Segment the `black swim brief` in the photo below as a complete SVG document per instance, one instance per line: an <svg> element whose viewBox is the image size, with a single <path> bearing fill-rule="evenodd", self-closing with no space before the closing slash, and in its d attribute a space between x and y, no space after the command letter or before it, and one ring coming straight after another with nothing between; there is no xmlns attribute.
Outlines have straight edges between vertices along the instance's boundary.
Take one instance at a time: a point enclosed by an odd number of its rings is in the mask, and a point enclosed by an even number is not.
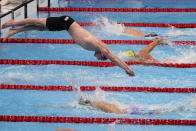
<svg viewBox="0 0 196 131"><path fill-rule="evenodd" d="M74 21L71 17L67 16L63 16L59 17L48 17L46 21L46 27L51 31L55 31L68 30L70 26L71 26Z"/></svg>

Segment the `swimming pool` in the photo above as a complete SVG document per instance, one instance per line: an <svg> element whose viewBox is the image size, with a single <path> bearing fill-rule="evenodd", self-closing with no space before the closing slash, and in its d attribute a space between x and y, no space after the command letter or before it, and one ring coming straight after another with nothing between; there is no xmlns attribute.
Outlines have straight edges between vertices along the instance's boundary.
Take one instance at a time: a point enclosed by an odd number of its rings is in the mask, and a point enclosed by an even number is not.
<svg viewBox="0 0 196 131"><path fill-rule="evenodd" d="M195 88L196 80L195 82L196 72L195 68L171 68L151 66L136 65L130 66L136 73L136 77L128 77L123 70L118 67L110 67L104 68L84 66L58 65L0 65L0 80L1 84L27 85L64 85L87 86L121 86L128 87L132 86L137 87ZM99 110L88 108L77 104L78 97L74 91L67 92L65 91L49 91L27 90L0 90L0 115L31 116L55 116L78 117L128 118L147 119L167 119L196 120L196 110L191 108L181 111L173 112L162 115L118 115L105 113ZM139 12L39 12L39 17L69 15L79 22L94 22L98 24L103 23L105 25L83 27L103 40L145 40L147 39L128 36L121 33L122 29L127 28L116 23L116 22L125 23L195 23L195 12L164 12L160 13L146 12L147 13ZM93 52L89 52L74 44L60 44L6 43L0 44L0 59L19 59L42 60L98 61L93 56ZM26 130L31 131L35 130L40 131L71 128L83 131L118 130L123 131L134 130L138 131L149 130L195 130L195 126L150 125L114 124L85 124L63 123L44 123L22 122L0 122L0 130L5 131L9 131L13 130L20 131ZM97 100L115 101L128 105L134 103L152 107L155 105L171 107L178 105L190 103L191 100L196 99L194 93L164 93L136 92L105 92L98 90L91 92L83 92ZM138 9L143 6L147 8L194 8L194 1L175 1L171 2L162 0L159 4L155 0L145 1L147 0L133 1L111 1L107 0L104 3L96 1L97 5L92 1L88 1L83 2L78 0L67 3L70 7L90 7L97 8L101 7L120 8L135 8L127 6L136 4ZM179 63L195 63L196 49L194 45L170 45L168 46L157 46L151 54L159 61L172 57ZM195 28L185 28L181 29L177 28L145 27L133 27L147 33L154 32L160 35L169 35L169 40L173 41L177 40L182 41L195 41L196 32ZM59 32L45 32L31 31L16 35L12 38L61 39L72 39L66 31ZM137 52L146 45L134 45L112 44L107 46L114 54L121 57L120 53L131 49ZM68 109L44 108L39 108L38 105L46 105L50 104L60 106L70 105L74 108ZM57 7L59 2L54 2L52 6ZM111 25L110 21L115 21Z"/></svg>

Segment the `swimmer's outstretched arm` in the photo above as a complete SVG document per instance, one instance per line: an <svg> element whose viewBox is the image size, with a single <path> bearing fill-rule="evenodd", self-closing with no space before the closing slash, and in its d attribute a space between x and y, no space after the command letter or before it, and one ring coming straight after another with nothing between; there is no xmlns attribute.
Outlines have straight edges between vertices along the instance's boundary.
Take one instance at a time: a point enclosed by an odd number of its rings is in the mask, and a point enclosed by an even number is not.
<svg viewBox="0 0 196 131"><path fill-rule="evenodd" d="M67 105L67 107L65 104L65 106L51 105L39 105L36 107L41 108L47 108L47 107L51 108L62 109L70 109L74 107L72 107Z"/></svg>
<svg viewBox="0 0 196 131"><path fill-rule="evenodd" d="M145 37L145 34L139 31L132 28L129 28L125 30L124 31L123 33L129 34L129 35L137 37Z"/></svg>
<svg viewBox="0 0 196 131"><path fill-rule="evenodd" d="M140 54L146 53L150 53L157 45L163 41L163 39L157 39L155 40L147 46L141 50L140 51L138 54L139 54L142 53Z"/></svg>
<svg viewBox="0 0 196 131"><path fill-rule="evenodd" d="M118 66L124 69L129 76L135 76L135 74L129 66L123 61L118 57L116 56L112 53L111 52L105 45L106 44L101 44L100 49L100 50L104 55Z"/></svg>

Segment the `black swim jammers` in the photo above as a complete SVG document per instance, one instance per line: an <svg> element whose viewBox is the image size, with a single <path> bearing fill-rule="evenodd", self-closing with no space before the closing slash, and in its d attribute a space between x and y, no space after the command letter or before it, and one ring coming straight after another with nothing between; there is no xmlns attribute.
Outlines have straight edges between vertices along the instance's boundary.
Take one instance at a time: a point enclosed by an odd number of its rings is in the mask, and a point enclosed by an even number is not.
<svg viewBox="0 0 196 131"><path fill-rule="evenodd" d="M55 31L68 30L70 26L71 26L74 21L71 17L67 16L62 16L60 17L48 17L46 21L46 26L49 30L50 31Z"/></svg>

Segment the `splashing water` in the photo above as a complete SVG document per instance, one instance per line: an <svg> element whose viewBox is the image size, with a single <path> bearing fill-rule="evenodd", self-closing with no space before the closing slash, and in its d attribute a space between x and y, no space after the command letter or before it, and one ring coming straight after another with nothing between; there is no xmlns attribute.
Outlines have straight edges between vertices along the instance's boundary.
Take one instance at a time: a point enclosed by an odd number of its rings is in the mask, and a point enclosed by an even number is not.
<svg viewBox="0 0 196 131"><path fill-rule="evenodd" d="M168 58L162 61L162 62L171 63L196 63L196 58L195 60L196 56L196 48L194 47L192 47L188 49L184 49L172 46L174 47L171 48L173 48L180 54L177 56L171 56Z"/></svg>
<svg viewBox="0 0 196 131"><path fill-rule="evenodd" d="M99 30L98 30L95 28L94 27L93 32L98 31L99 31L98 34L98 35L103 36L103 31L104 33L104 35L110 36L115 35L119 35L117 36L122 35L124 34L122 33L125 29L124 25L118 24L117 22L113 21L109 21L109 19L105 17L98 17L100 18L95 18L97 19L93 20L93 24L94 23L97 25L95 26L99 28Z"/></svg>
<svg viewBox="0 0 196 131"><path fill-rule="evenodd" d="M66 76L64 77L68 80L67 81L71 82L71 83L73 90L77 93L74 93L75 97L79 99L81 96L84 96L84 94L85 93L81 92L80 88L77 84L77 83L73 78L71 75L66 72L65 73L64 71L63 76Z"/></svg>
<svg viewBox="0 0 196 131"><path fill-rule="evenodd" d="M151 110L158 110L161 114L165 114L171 112L175 112L180 115L186 118L191 117L195 117L196 113L195 115L196 109L196 95L192 96L189 96L185 98L180 99L177 101L171 101L171 102L166 104L152 105L148 106L147 108Z"/></svg>
<svg viewBox="0 0 196 131"><path fill-rule="evenodd" d="M97 89L96 90L93 94L92 96L92 94L90 95L84 93L80 90L80 86L77 85L77 83L71 75L66 72L64 72L63 75L64 76L66 77L67 81L71 82L71 84L73 88L73 90L77 93L74 93L75 95L76 96L71 98L75 99L72 101L76 101L75 100L76 97L78 101L80 98L82 98L92 101L97 100L104 101L106 96L106 93L100 89L99 88Z"/></svg>
<svg viewBox="0 0 196 131"><path fill-rule="evenodd" d="M174 27L169 28L171 29L164 35L168 37L168 38L172 37L171 38L186 37L192 37L196 36L196 31L192 29L190 30L180 30Z"/></svg>
<svg viewBox="0 0 196 131"><path fill-rule="evenodd" d="M115 122L110 124L109 123L108 130L111 131L115 131Z"/></svg>

